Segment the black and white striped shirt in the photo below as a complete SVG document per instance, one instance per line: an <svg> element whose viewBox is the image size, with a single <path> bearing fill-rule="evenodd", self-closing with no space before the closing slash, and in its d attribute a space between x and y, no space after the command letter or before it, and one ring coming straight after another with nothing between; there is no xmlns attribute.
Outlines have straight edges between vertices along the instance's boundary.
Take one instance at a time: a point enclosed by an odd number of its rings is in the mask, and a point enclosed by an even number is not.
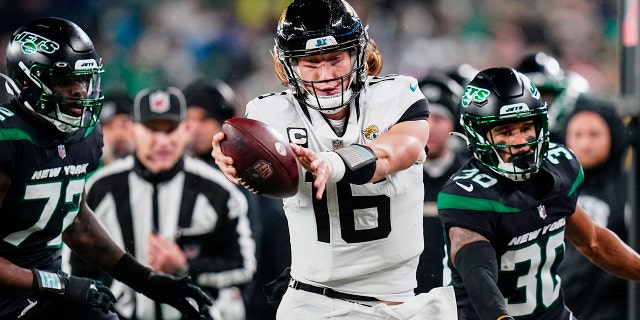
<svg viewBox="0 0 640 320"><path fill-rule="evenodd" d="M157 233L167 239L174 239L188 257L189 273L196 284L215 293L218 288L242 284L250 281L256 269L255 248L247 215L247 199L238 188L227 180L221 172L200 160L186 155L172 170L157 174L152 174L132 155L99 169L87 182L87 202L116 242L144 263L147 255L147 236L152 233ZM134 309L138 318L153 317L155 310L153 301L114 280L111 288L118 299L118 311L125 316L133 316ZM180 317L176 310L164 305L163 314L165 319L173 318L172 314L176 312L176 320Z"/></svg>

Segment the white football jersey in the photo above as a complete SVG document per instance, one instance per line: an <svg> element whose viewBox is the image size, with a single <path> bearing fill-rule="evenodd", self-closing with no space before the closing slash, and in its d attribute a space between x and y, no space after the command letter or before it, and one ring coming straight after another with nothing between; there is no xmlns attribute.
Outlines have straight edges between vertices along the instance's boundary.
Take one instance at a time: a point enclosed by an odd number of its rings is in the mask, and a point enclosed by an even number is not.
<svg viewBox="0 0 640 320"><path fill-rule="evenodd" d="M416 286L416 271L419 257L423 248L422 212L423 200L422 163L417 163L409 168L386 177L383 181L361 185L338 183L328 183L323 198L317 201L312 185L313 177L300 166L298 194L284 200L284 207L289 224L292 255L292 276L299 281L328 287L344 292L375 297L382 300L404 300L413 295L413 290ZM318 152L330 151L353 144L367 144L398 122L414 103L423 104L425 97L418 88L416 79L406 76L393 75L384 77L369 77L358 99L358 103L352 102L345 134L339 137L318 111L300 105L289 90L258 97L249 102L246 109L246 116L269 124L274 127L291 142ZM303 107L309 112L306 116Z"/></svg>

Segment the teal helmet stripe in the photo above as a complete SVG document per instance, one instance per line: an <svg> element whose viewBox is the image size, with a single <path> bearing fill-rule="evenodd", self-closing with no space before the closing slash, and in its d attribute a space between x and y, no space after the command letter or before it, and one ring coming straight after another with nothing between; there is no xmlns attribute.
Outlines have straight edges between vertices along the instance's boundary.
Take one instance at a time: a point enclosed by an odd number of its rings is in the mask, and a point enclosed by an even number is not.
<svg viewBox="0 0 640 320"><path fill-rule="evenodd" d="M441 193L438 195L437 204L438 210L443 209L452 209L478 211L487 211L503 213L517 213L522 211L519 208L509 207L500 202L491 200L456 195L445 193Z"/></svg>
<svg viewBox="0 0 640 320"><path fill-rule="evenodd" d="M26 140L32 143L37 146L40 146L28 133L23 130L12 128L6 128L4 129L0 129L0 141L7 141Z"/></svg>

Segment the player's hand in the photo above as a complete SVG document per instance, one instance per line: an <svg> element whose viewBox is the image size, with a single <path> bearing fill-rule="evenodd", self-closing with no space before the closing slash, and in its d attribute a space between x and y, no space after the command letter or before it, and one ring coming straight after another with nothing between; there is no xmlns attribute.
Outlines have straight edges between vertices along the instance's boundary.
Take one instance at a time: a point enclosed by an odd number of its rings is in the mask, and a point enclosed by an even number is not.
<svg viewBox="0 0 640 320"><path fill-rule="evenodd" d="M92 279L70 276L61 271L55 273L33 269L34 279L34 285L37 286L37 291L50 297L56 297L75 302L79 304L87 304L95 307L106 313L110 311L115 312L115 304L117 301L111 290L100 282Z"/></svg>
<svg viewBox="0 0 640 320"><path fill-rule="evenodd" d="M228 180L237 185L240 185L240 181L236 177L237 171L233 165L234 161L233 158L227 156L222 152L220 142L225 139L225 135L223 132L219 132L213 136L212 145L213 148L211 154L220 170L227 178Z"/></svg>
<svg viewBox="0 0 640 320"><path fill-rule="evenodd" d="M139 291L148 297L158 302L168 304L179 310L188 319L204 319L203 312L207 306L212 306L212 300L198 287L192 284L189 277L177 278L173 276L160 274L156 273L152 273L146 281L143 289ZM187 298L192 298L197 303L198 308L192 306Z"/></svg>
<svg viewBox="0 0 640 320"><path fill-rule="evenodd" d="M318 200L322 198L326 185L330 177L331 173L330 167L325 159L309 149L301 147L290 142L290 146L298 161L305 169L313 174L314 178L313 186L317 188L316 197Z"/></svg>
<svg viewBox="0 0 640 320"><path fill-rule="evenodd" d="M160 271L166 274L176 274L177 271L187 263L185 254L177 244L173 241L166 240L158 234L151 234L148 238L148 245L147 264L155 271Z"/></svg>

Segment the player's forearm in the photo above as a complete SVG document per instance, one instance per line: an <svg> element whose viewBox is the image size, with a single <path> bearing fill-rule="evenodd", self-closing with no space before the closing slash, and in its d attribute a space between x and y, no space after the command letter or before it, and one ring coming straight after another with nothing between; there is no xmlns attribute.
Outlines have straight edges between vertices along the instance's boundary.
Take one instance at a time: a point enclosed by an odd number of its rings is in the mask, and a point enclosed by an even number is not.
<svg viewBox="0 0 640 320"><path fill-rule="evenodd" d="M119 247L110 237L96 218L94 213L87 208L81 209L71 225L62 234L63 240L79 257L104 271L110 271L118 260L124 255L124 250Z"/></svg>
<svg viewBox="0 0 640 320"><path fill-rule="evenodd" d="M0 257L0 294L25 294L33 292L33 274L31 270L22 268L5 259Z"/></svg>
<svg viewBox="0 0 640 320"><path fill-rule="evenodd" d="M635 281L640 282L640 255L626 244L614 233L606 228L596 227L596 231L598 242L590 246L586 246L578 249L594 263L609 273L619 277Z"/></svg>
<svg viewBox="0 0 640 320"><path fill-rule="evenodd" d="M378 158L376 165L376 170L371 181L378 181L391 174L408 168L418 161L423 160L426 156L424 149L428 138L429 129L427 121L410 121L394 125L392 129L384 133L366 146L371 148Z"/></svg>

